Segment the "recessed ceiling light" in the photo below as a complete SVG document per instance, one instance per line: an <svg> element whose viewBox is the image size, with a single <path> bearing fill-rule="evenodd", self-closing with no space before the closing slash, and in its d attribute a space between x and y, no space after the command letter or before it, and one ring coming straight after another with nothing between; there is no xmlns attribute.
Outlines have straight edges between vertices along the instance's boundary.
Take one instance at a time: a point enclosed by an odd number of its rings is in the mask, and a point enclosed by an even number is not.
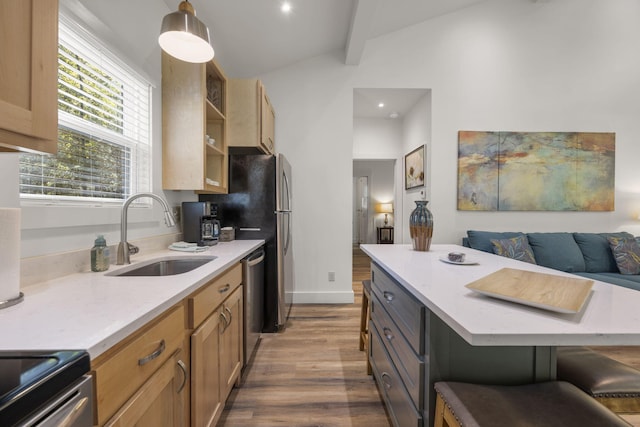
<svg viewBox="0 0 640 427"><path fill-rule="evenodd" d="M378 105L379 108L383 108L385 104L382 102L381 101Z"/></svg>
<svg viewBox="0 0 640 427"><path fill-rule="evenodd" d="M281 11L286 14L290 13L292 9L291 3L290 3L287 1L286 1L282 3L281 7Z"/></svg>
<svg viewBox="0 0 640 427"><path fill-rule="evenodd" d="M399 117L399 113L395 112L391 112L389 115L389 118L394 119L398 118Z"/></svg>

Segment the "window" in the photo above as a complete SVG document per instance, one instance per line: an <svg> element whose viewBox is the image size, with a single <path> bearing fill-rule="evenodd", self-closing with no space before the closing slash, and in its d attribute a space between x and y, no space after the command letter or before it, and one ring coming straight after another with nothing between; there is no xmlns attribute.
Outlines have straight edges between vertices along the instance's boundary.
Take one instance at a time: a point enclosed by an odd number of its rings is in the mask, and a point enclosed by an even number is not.
<svg viewBox="0 0 640 427"><path fill-rule="evenodd" d="M20 171L20 195L22 199L54 201L120 202L131 194L150 190L150 107L151 85L134 72L93 37L71 21L61 16L59 26L58 73L58 153L53 155L21 154L19 163Z"/></svg>

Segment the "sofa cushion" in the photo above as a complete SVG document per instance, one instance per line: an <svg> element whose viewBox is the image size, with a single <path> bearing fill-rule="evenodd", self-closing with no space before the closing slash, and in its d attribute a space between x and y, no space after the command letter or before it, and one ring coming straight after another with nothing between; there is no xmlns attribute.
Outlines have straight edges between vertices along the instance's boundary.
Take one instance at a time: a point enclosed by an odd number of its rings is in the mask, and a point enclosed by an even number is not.
<svg viewBox="0 0 640 427"><path fill-rule="evenodd" d="M619 271L607 238L610 236L615 237L633 237L630 233L622 232L617 233L573 233L574 239L580 248L584 258L586 272L592 272L596 273L603 272L613 272L618 273Z"/></svg>
<svg viewBox="0 0 640 427"><path fill-rule="evenodd" d="M527 234L528 240L530 245L533 250L537 264L558 270L568 272L585 272L585 262L580 248L574 239L572 233L560 233L531 233Z"/></svg>
<svg viewBox="0 0 640 427"><path fill-rule="evenodd" d="M507 239L492 239L490 240L493 246L493 252L498 255L529 263L536 264L536 261L532 250L528 242L527 237L523 235Z"/></svg>
<svg viewBox="0 0 640 427"><path fill-rule="evenodd" d="M609 236L607 239L610 245L616 263L621 274L626 275L635 275L640 274L640 247L635 238Z"/></svg>
<svg viewBox="0 0 640 427"><path fill-rule="evenodd" d="M493 247L490 239L506 239L525 235L521 232L497 232L485 231L469 230L467 231L469 247L486 252L493 253Z"/></svg>

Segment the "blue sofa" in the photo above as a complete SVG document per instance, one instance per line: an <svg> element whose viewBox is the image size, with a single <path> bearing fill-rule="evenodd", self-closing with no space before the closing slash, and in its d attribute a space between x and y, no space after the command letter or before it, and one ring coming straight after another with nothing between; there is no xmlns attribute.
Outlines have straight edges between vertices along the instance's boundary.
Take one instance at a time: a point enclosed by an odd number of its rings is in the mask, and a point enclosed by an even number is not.
<svg viewBox="0 0 640 427"><path fill-rule="evenodd" d="M621 274L607 239L608 236L634 238L631 234L625 232L613 233L576 233L556 232L534 233L508 232L499 232L468 230L467 237L463 238L463 245L494 254L492 239L507 239L520 236L526 236L529 244L535 256L536 263L539 265L574 274L587 278L610 283L635 290L640 290L640 275Z"/></svg>

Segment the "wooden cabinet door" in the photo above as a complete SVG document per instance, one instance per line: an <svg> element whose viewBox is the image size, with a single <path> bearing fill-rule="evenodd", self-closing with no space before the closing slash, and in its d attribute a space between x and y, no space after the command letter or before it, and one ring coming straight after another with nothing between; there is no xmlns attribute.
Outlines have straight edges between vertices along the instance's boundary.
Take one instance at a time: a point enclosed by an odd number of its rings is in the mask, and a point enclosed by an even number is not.
<svg viewBox="0 0 640 427"><path fill-rule="evenodd" d="M219 347L220 355L220 392L224 400L228 396L235 382L239 379L242 367L243 359L243 289L241 285L223 304L221 308L221 313L225 315L225 326L220 331L220 343Z"/></svg>
<svg viewBox="0 0 640 427"><path fill-rule="evenodd" d="M275 149L275 112L267 95L263 85L260 83L261 120L261 143L270 153L274 153Z"/></svg>
<svg viewBox="0 0 640 427"><path fill-rule="evenodd" d="M57 72L58 0L2 0L0 4L0 109L0 151L12 151L24 149L55 153L57 149Z"/></svg>
<svg viewBox="0 0 640 427"><path fill-rule="evenodd" d="M181 350L177 350L171 358L166 361L105 425L109 427L113 426L124 427L136 426L141 427L167 427L182 426L184 422L184 387L187 381L187 372L185 364L180 359Z"/></svg>
<svg viewBox="0 0 640 427"><path fill-rule="evenodd" d="M193 427L214 426L222 413L223 405L223 400L220 395L219 378L219 340L223 324L223 317L219 309L209 316L191 336L191 421Z"/></svg>

